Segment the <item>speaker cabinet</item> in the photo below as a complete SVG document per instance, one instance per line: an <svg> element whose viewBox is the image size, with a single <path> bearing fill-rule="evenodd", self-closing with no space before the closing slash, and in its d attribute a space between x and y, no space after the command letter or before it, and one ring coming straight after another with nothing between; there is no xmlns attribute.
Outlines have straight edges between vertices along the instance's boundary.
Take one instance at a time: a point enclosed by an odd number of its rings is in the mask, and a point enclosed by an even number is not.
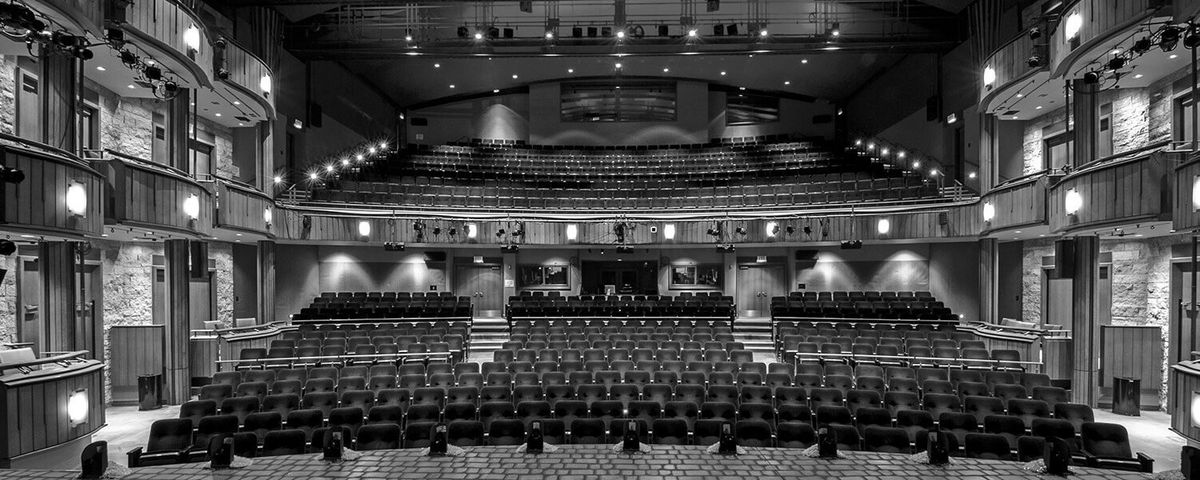
<svg viewBox="0 0 1200 480"><path fill-rule="evenodd" d="M736 439L733 432L732 424L728 423L724 423L722 426L718 444L718 453L729 454L737 454L737 446Z"/></svg>
<svg viewBox="0 0 1200 480"><path fill-rule="evenodd" d="M81 473L80 478L89 480L96 479L100 479L106 471L108 464L108 445L106 441L98 441L90 444L85 447L81 454Z"/></svg>
<svg viewBox="0 0 1200 480"><path fill-rule="evenodd" d="M208 270L208 243L200 241L190 242L190 274L191 278L198 279L204 278L207 274Z"/></svg>
<svg viewBox="0 0 1200 480"><path fill-rule="evenodd" d="M431 427L431 439L429 449L429 456L439 456L447 454L448 438L447 428L446 424L439 423Z"/></svg>
<svg viewBox="0 0 1200 480"><path fill-rule="evenodd" d="M1200 448L1189 446L1183 446L1181 454L1181 472L1187 480L1200 480Z"/></svg>
<svg viewBox="0 0 1200 480"><path fill-rule="evenodd" d="M1069 279L1074 278L1076 267L1075 263L1076 249L1076 243L1075 239L1060 239L1055 242L1055 261L1054 278L1061 279Z"/></svg>

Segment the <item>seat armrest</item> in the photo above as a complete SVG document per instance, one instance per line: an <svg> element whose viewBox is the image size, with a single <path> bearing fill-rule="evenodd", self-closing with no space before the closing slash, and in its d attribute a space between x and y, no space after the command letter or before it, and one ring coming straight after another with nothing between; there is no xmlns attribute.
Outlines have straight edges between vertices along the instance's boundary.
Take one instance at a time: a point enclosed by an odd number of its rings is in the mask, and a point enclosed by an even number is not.
<svg viewBox="0 0 1200 480"><path fill-rule="evenodd" d="M143 449L142 447L137 447L127 453L127 463L130 468L136 468L140 466Z"/></svg>
<svg viewBox="0 0 1200 480"><path fill-rule="evenodd" d="M1153 473L1153 467L1154 459L1145 454L1141 452L1137 452L1136 457L1141 466L1143 473Z"/></svg>
<svg viewBox="0 0 1200 480"><path fill-rule="evenodd" d="M1086 467L1096 468L1099 464L1099 458L1089 452L1085 450L1081 450L1080 454L1081 453L1084 459Z"/></svg>

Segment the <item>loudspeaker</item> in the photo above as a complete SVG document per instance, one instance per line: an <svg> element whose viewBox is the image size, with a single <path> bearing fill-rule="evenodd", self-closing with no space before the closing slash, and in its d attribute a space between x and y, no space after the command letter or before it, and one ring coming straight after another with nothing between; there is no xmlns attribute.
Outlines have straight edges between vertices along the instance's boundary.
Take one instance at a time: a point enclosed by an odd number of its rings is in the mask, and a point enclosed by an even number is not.
<svg viewBox="0 0 1200 480"><path fill-rule="evenodd" d="M797 250L795 253L795 260L802 261L815 261L818 259L819 251L817 250Z"/></svg>
<svg viewBox="0 0 1200 480"><path fill-rule="evenodd" d="M521 0L519 3L519 11L526 13L531 13L533 8L532 0Z"/></svg>
<svg viewBox="0 0 1200 480"><path fill-rule="evenodd" d="M323 442L323 458L325 461L334 462L340 461L342 457L343 441L342 431L337 431L331 430L326 432Z"/></svg>
<svg viewBox="0 0 1200 480"><path fill-rule="evenodd" d="M722 426L718 444L718 453L729 454L737 454L737 448L736 439L733 433L732 425L729 423L722 424Z"/></svg>
<svg viewBox="0 0 1200 480"><path fill-rule="evenodd" d="M541 453L544 448L544 440L541 421L535 420L530 423L530 430L527 435L526 442L526 453Z"/></svg>
<svg viewBox="0 0 1200 480"><path fill-rule="evenodd" d="M233 437L230 435L219 435L211 438L209 444L208 451L210 459L210 469L214 469L228 468L232 463L234 453L233 444Z"/></svg>
<svg viewBox="0 0 1200 480"><path fill-rule="evenodd" d="M938 222L940 226L946 226L948 223L948 213L946 212L939 212L938 217Z"/></svg>
<svg viewBox="0 0 1200 480"><path fill-rule="evenodd" d="M1063 440L1056 437L1046 437L1046 447L1043 457L1047 473L1055 475L1065 475L1068 471L1071 460L1070 446Z"/></svg>
<svg viewBox="0 0 1200 480"><path fill-rule="evenodd" d="M323 110L320 104L310 102L308 110L308 123L311 128L318 128L322 127L323 121Z"/></svg>
<svg viewBox="0 0 1200 480"><path fill-rule="evenodd" d="M662 25L658 25L657 30L658 36L663 37L669 36L669 26L664 24L660 24Z"/></svg>
<svg viewBox="0 0 1200 480"><path fill-rule="evenodd" d="M937 121L942 118L940 104L940 97L936 96L932 96L926 99L926 121Z"/></svg>
<svg viewBox="0 0 1200 480"><path fill-rule="evenodd" d="M596 27L592 26L588 26L590 27L587 27L587 36L590 37L595 37L598 35L598 31Z"/></svg>
<svg viewBox="0 0 1200 480"><path fill-rule="evenodd" d="M818 453L820 458L837 458L837 437L836 432L827 427L823 427L818 430L818 436L817 440L818 448Z"/></svg>
<svg viewBox="0 0 1200 480"><path fill-rule="evenodd" d="M86 446L81 453L81 479L98 479L102 477L106 471L108 462L107 450L108 446L106 441L97 441Z"/></svg>
<svg viewBox="0 0 1200 480"><path fill-rule="evenodd" d="M447 258L447 255L445 251L431 251L429 252L425 252L424 257L425 262L445 262Z"/></svg>
<svg viewBox="0 0 1200 480"><path fill-rule="evenodd" d="M1061 279L1069 279L1075 277L1075 264L1076 242L1072 237L1067 239L1060 239L1055 242L1055 261L1054 278Z"/></svg>
<svg viewBox="0 0 1200 480"><path fill-rule="evenodd" d="M1200 448L1189 446L1183 446L1181 454L1181 472L1187 480L1200 480Z"/></svg>
<svg viewBox="0 0 1200 480"><path fill-rule="evenodd" d="M577 38L581 38L583 35L583 29L580 27L573 27L572 30L572 37Z"/></svg>
<svg viewBox="0 0 1200 480"><path fill-rule="evenodd" d="M706 12L714 12L720 9L720 0L707 0L706 7Z"/></svg>
<svg viewBox="0 0 1200 480"><path fill-rule="evenodd" d="M191 278L198 279L203 278L207 275L208 269L208 246L207 242L199 241L190 242L190 274Z"/></svg>
<svg viewBox="0 0 1200 480"><path fill-rule="evenodd" d="M640 451L639 431L638 422L633 420L627 420L622 442L622 449L626 452L635 452Z"/></svg>
<svg viewBox="0 0 1200 480"><path fill-rule="evenodd" d="M929 464L934 465L943 465L949 463L949 440L947 432L929 432L927 442L927 453Z"/></svg>
<svg viewBox="0 0 1200 480"><path fill-rule="evenodd" d="M438 456L445 455L447 451L448 439L447 428L445 424L439 423L432 427L431 432L429 450L429 456Z"/></svg>

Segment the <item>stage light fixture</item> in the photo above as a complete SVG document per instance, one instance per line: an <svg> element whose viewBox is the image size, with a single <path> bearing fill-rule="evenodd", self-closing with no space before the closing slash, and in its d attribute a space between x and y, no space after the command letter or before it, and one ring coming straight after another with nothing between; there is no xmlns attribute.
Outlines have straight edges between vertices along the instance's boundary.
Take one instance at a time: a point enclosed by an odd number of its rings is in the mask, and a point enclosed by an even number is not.
<svg viewBox="0 0 1200 480"><path fill-rule="evenodd" d="M432 230L432 234L436 236L441 234L441 230L442 231L440 227L435 226Z"/></svg>
<svg viewBox="0 0 1200 480"><path fill-rule="evenodd" d="M1082 27L1083 19L1079 13L1070 14L1065 21L1064 32L1066 37L1071 40L1076 40Z"/></svg>
<svg viewBox="0 0 1200 480"><path fill-rule="evenodd" d="M742 236L744 236L748 234L747 229L743 226L738 226L740 227L736 227L735 232L736 233Z"/></svg>
<svg viewBox="0 0 1200 480"><path fill-rule="evenodd" d="M794 226L789 225L785 227L785 233L788 235L794 234L796 230Z"/></svg>
<svg viewBox="0 0 1200 480"><path fill-rule="evenodd" d="M1075 189L1069 189L1064 198L1064 210L1067 215L1074 215L1083 207L1083 198L1080 192Z"/></svg>
<svg viewBox="0 0 1200 480"><path fill-rule="evenodd" d="M1136 40L1131 48L1131 51L1139 55L1144 54L1149 51L1153 47L1153 43L1149 37L1143 37L1143 38Z"/></svg>
<svg viewBox="0 0 1200 480"><path fill-rule="evenodd" d="M18 169L0 165L0 182L18 184L24 181L25 175L23 171Z"/></svg>
<svg viewBox="0 0 1200 480"><path fill-rule="evenodd" d="M1041 58L1037 55L1032 55L1026 60L1027 65L1031 68L1035 68L1040 67L1041 63Z"/></svg>
<svg viewBox="0 0 1200 480"><path fill-rule="evenodd" d="M1169 52L1175 49L1179 42L1182 32L1180 28L1173 26L1167 26L1161 31L1158 45L1162 51Z"/></svg>
<svg viewBox="0 0 1200 480"><path fill-rule="evenodd" d="M726 30L726 34L729 36L736 36L739 34L739 30L738 25L736 23L727 25Z"/></svg>
<svg viewBox="0 0 1200 480"><path fill-rule="evenodd" d="M14 242L7 240L0 240L0 255L5 256L11 255L17 251L17 248Z"/></svg>
<svg viewBox="0 0 1200 480"><path fill-rule="evenodd" d="M143 76L148 80L152 82L158 81L162 79L162 71L160 67L152 65L147 65L143 70Z"/></svg>
<svg viewBox="0 0 1200 480"><path fill-rule="evenodd" d="M662 24L657 26L657 34L661 37L665 37L669 36L669 25Z"/></svg>
<svg viewBox="0 0 1200 480"><path fill-rule="evenodd" d="M447 230L447 235L451 237L452 237L456 236L458 232L456 228L452 227Z"/></svg>
<svg viewBox="0 0 1200 480"><path fill-rule="evenodd" d="M698 37L698 30L694 28L692 28L688 30L687 35L689 38L693 38L693 39Z"/></svg>
<svg viewBox="0 0 1200 480"><path fill-rule="evenodd" d="M194 52L199 52L201 44L201 38L199 29L195 25L191 25L183 34L184 42L188 49Z"/></svg>
<svg viewBox="0 0 1200 480"><path fill-rule="evenodd" d="M1107 62L1107 67L1112 70L1119 70L1125 66L1127 61L1125 57L1119 55L1115 56Z"/></svg>
<svg viewBox="0 0 1200 480"><path fill-rule="evenodd" d="M1200 46L1200 32L1198 32L1196 27L1189 27L1186 34L1183 39L1183 44L1186 48L1190 49L1194 49Z"/></svg>
<svg viewBox="0 0 1200 480"><path fill-rule="evenodd" d="M1028 32L1028 37L1032 40L1038 39L1041 35L1041 31L1039 27L1032 27Z"/></svg>
<svg viewBox="0 0 1200 480"><path fill-rule="evenodd" d="M994 219L996 212L995 206L992 202L988 202L983 205L982 210L982 214L984 222L989 223Z"/></svg>
<svg viewBox="0 0 1200 480"><path fill-rule="evenodd" d="M1100 80L1100 74L1094 71L1090 71L1085 73L1082 81L1086 84L1098 84Z"/></svg>
<svg viewBox="0 0 1200 480"><path fill-rule="evenodd" d="M984 86L990 89L994 84L996 80L996 72L994 68L990 65L985 67L983 74L983 80Z"/></svg>

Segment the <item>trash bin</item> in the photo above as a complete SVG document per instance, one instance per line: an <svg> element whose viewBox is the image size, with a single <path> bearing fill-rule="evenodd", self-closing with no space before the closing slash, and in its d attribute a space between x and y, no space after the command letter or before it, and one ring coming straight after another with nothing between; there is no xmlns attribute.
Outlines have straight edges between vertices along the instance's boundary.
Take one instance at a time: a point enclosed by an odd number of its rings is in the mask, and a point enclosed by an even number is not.
<svg viewBox="0 0 1200 480"><path fill-rule="evenodd" d="M138 375L139 410L141 411L158 409L162 407L161 394L163 387L161 374Z"/></svg>
<svg viewBox="0 0 1200 480"><path fill-rule="evenodd" d="M1113 389L1112 412L1116 414L1131 416L1140 416L1140 386L1141 380L1129 377L1113 377Z"/></svg>

